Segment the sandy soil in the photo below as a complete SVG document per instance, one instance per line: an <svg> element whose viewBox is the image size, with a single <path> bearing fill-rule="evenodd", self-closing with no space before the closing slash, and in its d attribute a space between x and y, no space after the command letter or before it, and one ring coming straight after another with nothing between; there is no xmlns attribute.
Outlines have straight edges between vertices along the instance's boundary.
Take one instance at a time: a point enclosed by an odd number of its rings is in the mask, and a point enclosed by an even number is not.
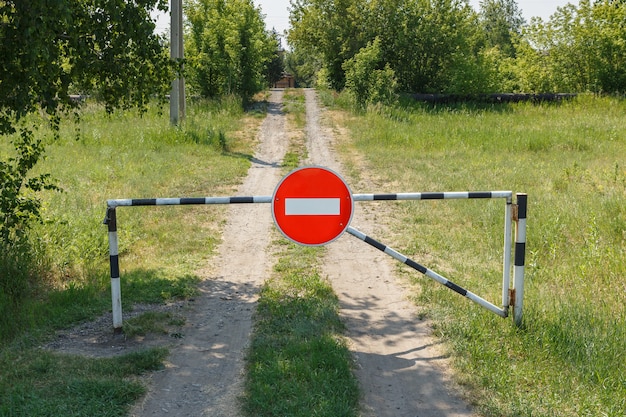
<svg viewBox="0 0 626 417"><path fill-rule="evenodd" d="M273 223L269 204L230 205L220 251L206 271L201 271L206 278L200 287L200 295L190 302L163 307L186 317L186 324L178 331L182 338L158 337L128 340L111 335L110 317L63 333L48 347L61 351L98 356L123 353L141 347L167 344L171 350L165 369L150 376L148 395L131 410L130 416L160 416L164 415L230 417L240 416L239 403L243 385L244 355L248 342L259 287L269 275L274 262L268 249ZM447 417L474 416L468 405L461 399L447 369L448 360L439 342L431 337L428 322L419 319L416 307L406 299L407 292L402 281L394 276L398 262L352 236L345 234L329 245L322 268L340 298L342 317L347 325L349 346L355 357L356 370L363 392L362 417ZM281 111L282 91L274 90L271 95L268 114L259 131L259 145L247 177L237 191L240 196L271 195L281 176L280 165L289 141L285 118ZM318 104L313 90L306 90L308 164L325 166L344 176L341 162L334 151L337 139ZM385 203L356 203L351 226L385 243ZM377 193L364 171L358 184L349 184L354 193Z"/></svg>

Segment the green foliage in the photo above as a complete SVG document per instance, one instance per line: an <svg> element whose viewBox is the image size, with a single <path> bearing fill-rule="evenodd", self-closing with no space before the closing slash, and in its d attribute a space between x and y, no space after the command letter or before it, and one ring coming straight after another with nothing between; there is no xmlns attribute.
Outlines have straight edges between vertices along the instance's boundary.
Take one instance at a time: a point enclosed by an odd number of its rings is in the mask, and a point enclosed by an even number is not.
<svg viewBox="0 0 626 417"><path fill-rule="evenodd" d="M452 83L453 78L460 79L456 74L477 60L475 43L481 38L476 14L465 2L456 0L438 0L436 1L419 1L414 4L397 24L398 31L392 34L392 38L381 38L382 44L387 46L384 55L394 70L400 86L404 91L423 92L465 93L469 86ZM391 8L389 13L396 13Z"/></svg>
<svg viewBox="0 0 626 417"><path fill-rule="evenodd" d="M369 33L364 24L365 15L363 10L365 3L361 1L331 0L305 0L292 3L290 18L291 27L288 34L289 44L300 57L305 57L314 63L310 64L315 69L317 62L324 70L331 88L339 90L343 88L345 83L345 75L342 66L345 61L353 57L360 48L365 46Z"/></svg>
<svg viewBox="0 0 626 417"><path fill-rule="evenodd" d="M19 242L24 239L32 221L40 220L41 201L33 194L44 189L51 190L59 190L51 181L49 173L31 177L28 176L44 152L44 147L41 139L34 139L32 131L23 126L18 138L14 139L12 143L15 149L16 156L10 157L5 161L0 161L0 183L2 187L0 194L0 243L7 245L13 242Z"/></svg>
<svg viewBox="0 0 626 417"><path fill-rule="evenodd" d="M391 104L395 99L395 92L396 82L393 71L387 63L381 70L382 63L381 58L380 40L377 37L373 42L369 43L366 47L361 49L353 58L345 62L343 66L346 73L346 90L354 96L357 106L364 108L369 104Z"/></svg>
<svg viewBox="0 0 626 417"><path fill-rule="evenodd" d="M394 0L304 0L293 2L290 18L292 27L288 34L293 57L291 65L296 76L339 91L346 87L346 64L371 42L379 38L381 53L379 70L388 65L395 75L400 91L411 93L443 93L467 95L494 92L577 92L620 93L626 91L626 32L623 27L626 16L626 2L613 0L581 1L578 6L570 4L559 8L547 23L535 17L526 26L515 0L485 0L480 2L480 14L476 13L464 0L413 1Z"/></svg>
<svg viewBox="0 0 626 417"><path fill-rule="evenodd" d="M319 72L321 69L321 65L319 60L312 59L306 54L302 52L302 50L297 49L295 50L291 50L286 53L285 62L286 71L293 75L297 83L297 87L311 87L315 85L316 76L319 79Z"/></svg>
<svg viewBox="0 0 626 417"><path fill-rule="evenodd" d="M167 6L164 0L145 0L130 2L122 0L70 1L56 1L35 0L26 2L0 1L0 54L3 58L0 62L0 134L12 144L13 150L0 156L0 244L20 248L18 252L24 255L27 245L21 244L33 222L41 220L40 191L58 189L49 175L32 173L44 155L44 140L34 136L34 129L39 127L40 122L35 116L38 111L45 116L54 137L58 137L61 114L78 106L70 97L71 92L93 94L102 99L109 113L116 108L137 107L144 110L152 95L159 94L164 97L169 87L170 65L159 38L153 34L155 26L150 17L150 11L156 7L164 11ZM0 276L0 287L6 287L7 275Z"/></svg>
<svg viewBox="0 0 626 417"><path fill-rule="evenodd" d="M281 79L285 70L285 52L282 48L280 38L278 34L275 30L272 30L270 34L271 37L276 46L267 65L267 80L270 86L272 86Z"/></svg>
<svg viewBox="0 0 626 417"><path fill-rule="evenodd" d="M480 0L480 16L486 40L486 44L487 48L491 48L498 47L506 57L515 57L515 50L514 39L521 34L522 28L525 23L520 10L515 0Z"/></svg>
<svg viewBox="0 0 626 417"><path fill-rule="evenodd" d="M478 45L480 33L476 14L466 2L458 0L448 0L407 2L396 0L379 0L367 2L361 0L347 1L317 0L300 2L292 9L291 16L292 29L289 33L289 42L295 51L319 62L325 71L331 88L342 89L346 82L345 64L370 42L379 39L381 53L379 69L384 69L386 63L393 72L401 90L412 92L446 92L463 93L476 89L467 83L468 78L458 75L470 65L478 68Z"/></svg>
<svg viewBox="0 0 626 417"><path fill-rule="evenodd" d="M271 77L275 77L275 69L270 75L269 68L276 60L280 46L276 33L266 32L260 9L256 8L251 0L196 0L185 3L185 12L189 23L185 48L185 53L188 63L190 89L196 90L202 97L211 98L232 94L241 96L245 101L251 99L253 95L268 85Z"/></svg>
<svg viewBox="0 0 626 417"><path fill-rule="evenodd" d="M54 119L59 108L73 107L69 95L71 91L90 94L97 93L106 102L108 110L119 107L145 106L153 93L167 93L170 73L169 61L158 37L153 33L155 25L149 14L152 9L166 10L168 4L163 0L145 0L130 2L124 0L66 1L49 2L41 0L26 2L7 1L0 3L0 19L4 22L0 27L0 54L4 57L0 65L0 133L6 133L13 118L17 120L41 107Z"/></svg>
<svg viewBox="0 0 626 417"><path fill-rule="evenodd" d="M604 0L591 3L585 0L576 7L571 4L560 8L547 22L535 18L524 31L524 35L519 48L517 67L520 89L527 92L568 91L606 93L620 93L626 91L626 33L623 28L623 23L626 19L626 3Z"/></svg>

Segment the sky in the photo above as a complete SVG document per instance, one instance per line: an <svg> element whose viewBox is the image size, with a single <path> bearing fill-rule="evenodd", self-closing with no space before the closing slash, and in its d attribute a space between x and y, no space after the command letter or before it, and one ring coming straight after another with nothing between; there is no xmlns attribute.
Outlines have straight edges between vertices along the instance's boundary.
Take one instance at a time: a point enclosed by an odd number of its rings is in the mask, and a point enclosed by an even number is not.
<svg viewBox="0 0 626 417"><path fill-rule="evenodd" d="M254 0L255 5L260 6L263 14L265 15L266 27L270 31L273 27L280 34L289 28L289 13L288 9L290 2L289 0ZM517 4L527 22L530 21L531 17L537 16L546 20L556 11L557 7L565 5L569 3L577 4L579 0L517 0ZM157 25L157 32L161 33L168 30L169 26L169 16L160 16ZM470 4L478 11L479 5L480 0L469 0Z"/></svg>

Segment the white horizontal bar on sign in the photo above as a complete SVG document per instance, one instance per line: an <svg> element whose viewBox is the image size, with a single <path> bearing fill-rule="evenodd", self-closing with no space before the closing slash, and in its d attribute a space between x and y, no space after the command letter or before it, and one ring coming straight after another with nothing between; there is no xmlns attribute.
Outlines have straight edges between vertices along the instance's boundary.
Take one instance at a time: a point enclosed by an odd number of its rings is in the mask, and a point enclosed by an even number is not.
<svg viewBox="0 0 626 417"><path fill-rule="evenodd" d="M285 215L340 215L340 198L285 198Z"/></svg>

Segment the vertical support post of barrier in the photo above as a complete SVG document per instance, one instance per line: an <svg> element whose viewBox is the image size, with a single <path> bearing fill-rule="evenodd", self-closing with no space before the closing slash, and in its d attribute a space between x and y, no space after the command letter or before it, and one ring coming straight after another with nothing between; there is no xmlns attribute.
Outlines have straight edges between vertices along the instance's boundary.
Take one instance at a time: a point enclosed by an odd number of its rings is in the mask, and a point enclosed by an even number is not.
<svg viewBox="0 0 626 417"><path fill-rule="evenodd" d="M524 274L525 256L526 234L527 200L527 194L520 194L516 194L518 212L516 226L515 256L514 265L514 288L515 294L514 319L516 326L521 326L522 322L524 287Z"/></svg>
<svg viewBox="0 0 626 417"><path fill-rule="evenodd" d="M509 196L506 201L504 225L504 240L503 263L503 277L502 300L502 304L508 315L508 312L510 304L510 283L512 240L512 196Z"/></svg>
<svg viewBox="0 0 626 417"><path fill-rule="evenodd" d="M108 227L108 233L110 260L111 289L112 301L113 325L114 333L118 334L122 332L122 316L121 293L119 263L119 255L117 231L116 211L115 207L107 207L107 214L104 222Z"/></svg>

